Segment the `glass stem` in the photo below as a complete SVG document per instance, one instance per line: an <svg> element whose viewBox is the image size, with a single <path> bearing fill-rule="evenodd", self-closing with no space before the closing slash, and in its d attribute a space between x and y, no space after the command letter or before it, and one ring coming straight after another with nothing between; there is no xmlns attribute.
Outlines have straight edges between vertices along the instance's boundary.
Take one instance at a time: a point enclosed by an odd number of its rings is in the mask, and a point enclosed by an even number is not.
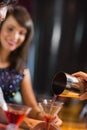
<svg viewBox="0 0 87 130"><path fill-rule="evenodd" d="M6 130L18 130L18 129L17 125L11 123L7 125Z"/></svg>

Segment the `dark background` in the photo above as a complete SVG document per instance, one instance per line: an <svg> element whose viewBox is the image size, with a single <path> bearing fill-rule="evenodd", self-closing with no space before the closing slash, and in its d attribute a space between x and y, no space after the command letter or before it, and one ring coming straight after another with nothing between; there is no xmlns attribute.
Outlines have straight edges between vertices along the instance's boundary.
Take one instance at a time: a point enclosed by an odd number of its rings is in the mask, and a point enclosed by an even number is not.
<svg viewBox="0 0 87 130"><path fill-rule="evenodd" d="M87 1L85 0L20 0L19 4L20 4L26 7L30 13L34 22L35 32L33 41L29 50L28 64L30 69L33 87L36 94L45 94L50 95L52 94L51 87L52 79L56 72L63 71L69 73L73 73L77 71L82 71L87 72Z"/></svg>

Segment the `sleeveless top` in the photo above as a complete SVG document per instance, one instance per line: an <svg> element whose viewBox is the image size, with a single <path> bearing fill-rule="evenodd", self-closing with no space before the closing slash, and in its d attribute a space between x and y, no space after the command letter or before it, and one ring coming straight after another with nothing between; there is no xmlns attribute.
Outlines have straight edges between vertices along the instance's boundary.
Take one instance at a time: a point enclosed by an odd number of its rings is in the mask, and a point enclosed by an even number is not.
<svg viewBox="0 0 87 130"><path fill-rule="evenodd" d="M7 67L9 68L5 68L1 69L0 67L0 86L2 89L4 96L6 102L9 103L14 103L14 98L17 92L20 91L20 85L22 80L24 76L23 74L18 74L14 69Z"/></svg>

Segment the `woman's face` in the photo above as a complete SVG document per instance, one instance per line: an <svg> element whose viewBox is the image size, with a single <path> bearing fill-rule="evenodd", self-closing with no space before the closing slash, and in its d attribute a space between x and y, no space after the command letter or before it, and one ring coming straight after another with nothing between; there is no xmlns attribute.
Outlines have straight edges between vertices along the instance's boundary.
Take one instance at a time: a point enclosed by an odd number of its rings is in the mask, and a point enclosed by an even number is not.
<svg viewBox="0 0 87 130"><path fill-rule="evenodd" d="M20 46L21 46L25 39L27 31L26 28L23 27L19 25L15 18L14 17L10 15L3 24L0 32L0 42L2 49L9 51L13 51L19 47Z"/></svg>

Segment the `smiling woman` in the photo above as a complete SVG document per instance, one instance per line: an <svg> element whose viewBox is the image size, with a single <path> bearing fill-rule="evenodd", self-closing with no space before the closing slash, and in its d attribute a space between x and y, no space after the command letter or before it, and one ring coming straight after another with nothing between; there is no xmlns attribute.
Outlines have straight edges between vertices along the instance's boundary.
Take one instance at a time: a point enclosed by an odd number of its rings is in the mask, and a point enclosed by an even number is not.
<svg viewBox="0 0 87 130"><path fill-rule="evenodd" d="M6 60L7 58L10 63L12 67L13 65L17 70L18 65L20 66L17 71L21 70L21 65L24 68L25 63L27 59L27 57L28 47L32 39L33 35L33 23L31 17L28 13L26 9L22 7L16 6L18 7L11 8L8 10L7 15L5 21L2 22L0 30L1 44L0 53L2 54L4 50L4 56L7 50L8 54L7 56L6 54ZM2 58L0 58L0 59L4 59ZM9 58L8 56L9 54ZM16 56L16 60L15 58ZM19 17L20 16L22 17Z"/></svg>
<svg viewBox="0 0 87 130"><path fill-rule="evenodd" d="M2 89L4 96L5 99L7 103L20 103L19 100L19 96L17 96L18 92L21 93L22 101L23 104L30 106L33 108L31 113L31 117L35 118L37 117L37 113L40 111L37 104L33 91L31 81L29 70L26 66L27 62L27 55L28 49L33 37L33 31L34 33L33 27L33 23L30 15L26 9L24 7L20 6L16 6L13 8L9 8L7 12L6 19L1 23L0 30L0 86ZM39 119L39 116L38 117Z"/></svg>
<svg viewBox="0 0 87 130"><path fill-rule="evenodd" d="M38 119L43 119L43 116L37 103L32 87L30 74L29 70L26 66L27 62L27 55L30 43L31 43L33 36L34 31L33 26L33 22L29 13L23 6L16 6L13 8L9 8L7 12L6 18L2 23L0 29L0 86L3 92L4 97L6 102L9 103L21 103L26 105L30 107L32 107L32 111L29 113L29 117L35 118ZM20 99L23 102L19 102L19 98L18 93L20 93L21 94ZM56 115L56 119L57 119L56 124L57 126L57 120L59 123L60 121L59 119ZM55 119L53 119L54 124L55 123Z"/></svg>

